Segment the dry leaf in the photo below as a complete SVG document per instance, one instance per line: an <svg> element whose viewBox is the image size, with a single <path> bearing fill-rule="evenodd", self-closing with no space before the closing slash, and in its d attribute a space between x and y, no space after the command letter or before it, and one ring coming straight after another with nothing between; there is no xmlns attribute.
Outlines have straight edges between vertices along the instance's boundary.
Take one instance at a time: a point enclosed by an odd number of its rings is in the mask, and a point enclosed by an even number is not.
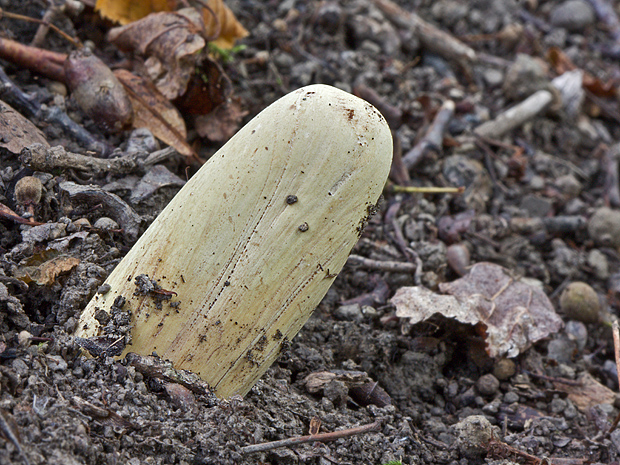
<svg viewBox="0 0 620 465"><path fill-rule="evenodd" d="M207 4L208 8L201 9L205 27L203 34L206 39L213 42L217 47L224 49L232 49L236 40L246 37L249 33L240 23L230 9L224 4L223 0L208 0ZM124 25L137 21L152 13L174 11L181 2L174 0L97 0L95 8L103 17ZM203 2L195 2L196 6L200 6Z"/></svg>
<svg viewBox="0 0 620 465"><path fill-rule="evenodd" d="M57 277L62 274L70 271L77 266L80 262L78 258L62 255L46 261L37 266L26 266L22 267L15 273L15 277L27 283L34 282L39 285L44 286L51 286L55 282Z"/></svg>
<svg viewBox="0 0 620 465"><path fill-rule="evenodd" d="M203 18L205 26L206 37L214 43L218 47L224 49L232 49L236 40L246 37L249 33L240 23L229 8L224 4L223 0L208 0L208 5L209 9L203 8Z"/></svg>
<svg viewBox="0 0 620 465"><path fill-rule="evenodd" d="M47 147L50 147L44 135L35 125L6 103L0 100L0 146L14 154L19 154L22 149L35 143L40 143Z"/></svg>
<svg viewBox="0 0 620 465"><path fill-rule="evenodd" d="M552 305L545 293L539 287L529 284L527 280L513 277L508 270L498 265L489 263L478 263L472 267L467 275L453 282L440 284L441 291L452 295L440 295L422 287L406 287L399 289L390 301L397 307L396 315L401 318L407 318L410 324L415 324L425 320L436 314L472 325L482 325L486 331L486 351L492 357L506 356L514 357L528 348L534 343L550 334L558 331L563 325L561 318L556 314Z"/></svg>
<svg viewBox="0 0 620 465"><path fill-rule="evenodd" d="M235 99L221 105L208 114L195 117L195 127L198 133L202 137L206 137L212 141L221 142L225 142L233 136L238 129L243 117L247 115L249 111L242 109L239 101Z"/></svg>
<svg viewBox="0 0 620 465"><path fill-rule="evenodd" d="M558 381L554 383L555 388L568 394L568 397L581 412L586 412L592 407L599 404L613 404L617 395L610 389L600 383L587 372L584 372L578 379L579 384L567 384Z"/></svg>
<svg viewBox="0 0 620 465"><path fill-rule="evenodd" d="M187 134L184 121L177 109L162 95L152 83L125 70L117 70L113 73L125 87L134 108L133 124L135 128L146 127L161 141L173 147L180 153L187 156L192 155L193 151L186 141Z"/></svg>
<svg viewBox="0 0 620 465"><path fill-rule="evenodd" d="M101 16L124 25L138 20L153 12L172 11L177 1L159 0L143 0L139 1L133 0L97 0L95 7L95 11L99 12Z"/></svg>
<svg viewBox="0 0 620 465"><path fill-rule="evenodd" d="M146 59L145 64L148 74L161 93L169 99L173 99L185 93L188 83L194 72L198 56L198 52L204 48L206 42L202 36L204 29L201 14L193 8L185 8L175 12L153 13L140 20L124 26L112 29L108 32L108 39L122 50L139 54Z"/></svg>
<svg viewBox="0 0 620 465"><path fill-rule="evenodd" d="M218 63L209 59L205 59L190 81L186 93L174 102L184 115L206 115L220 105L228 101L232 98L233 88L231 81Z"/></svg>
<svg viewBox="0 0 620 465"><path fill-rule="evenodd" d="M595 76L583 70L583 88L591 92L595 95L600 97L607 98L615 97L617 94L617 87L616 82L612 81L604 82ZM568 71L579 69L565 53L560 49L556 47L552 47L547 54L547 59L550 63L558 75L561 75Z"/></svg>

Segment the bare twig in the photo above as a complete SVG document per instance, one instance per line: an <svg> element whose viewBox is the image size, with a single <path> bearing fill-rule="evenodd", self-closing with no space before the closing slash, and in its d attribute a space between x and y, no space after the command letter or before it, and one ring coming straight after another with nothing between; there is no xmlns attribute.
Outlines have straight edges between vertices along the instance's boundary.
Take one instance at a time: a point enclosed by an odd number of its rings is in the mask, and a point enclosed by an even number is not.
<svg viewBox="0 0 620 465"><path fill-rule="evenodd" d="M282 440L242 447L240 451L244 454L266 451L281 447L288 447L311 442L326 442L369 432L377 431L381 425L380 419L373 423L353 428L327 433L312 435L295 437Z"/></svg>
<svg viewBox="0 0 620 465"><path fill-rule="evenodd" d="M83 155L68 152L61 146L47 148L41 144L34 144L29 147L23 149L20 155L20 161L26 166L36 171L52 172L57 169L72 169L93 174L105 174L109 173L124 174L136 171L138 165L132 157L124 157L105 159L101 159Z"/></svg>
<svg viewBox="0 0 620 465"><path fill-rule="evenodd" d="M530 120L542 112L551 104L554 99L553 94L547 90L539 90L523 101L509 109L498 115L495 119L482 124L475 129L474 133L480 136L490 138L499 138L511 130Z"/></svg>
<svg viewBox="0 0 620 465"><path fill-rule="evenodd" d="M476 52L468 46L448 33L437 28L431 24L425 21L416 14L404 10L390 0L374 0L375 5L380 9L391 22L402 28L406 28L412 30L417 36L423 46L430 51L450 60L456 61L458 64L467 68L469 64L477 60Z"/></svg>
<svg viewBox="0 0 620 465"><path fill-rule="evenodd" d="M612 325L612 330L614 346L614 351L617 373L618 383L620 387L620 330L618 322L615 318ZM620 414L618 414L607 433L608 435L615 430L617 426L620 421Z"/></svg>
<svg viewBox="0 0 620 465"><path fill-rule="evenodd" d="M403 158L403 162L409 170L416 166L420 161L425 153L432 148L440 150L442 146L443 136L447 125L451 120L456 106L452 100L446 100L442 105L440 109L437 113L433 122L425 135Z"/></svg>
<svg viewBox="0 0 620 465"><path fill-rule="evenodd" d="M385 98L381 96L374 90L362 84L360 84L353 89L353 93L357 96L367 101L377 108L385 118L392 130L396 130L402 125L403 113L401 109L390 104Z"/></svg>
<svg viewBox="0 0 620 465"><path fill-rule="evenodd" d="M6 60L56 81L65 82L64 63L67 55L29 46L8 39L0 38L0 58Z"/></svg>
<svg viewBox="0 0 620 465"><path fill-rule="evenodd" d="M347 265L356 266L372 270L393 272L400 273L413 273L416 269L416 265L409 262L401 262L380 260L376 260L353 254L347 258Z"/></svg>

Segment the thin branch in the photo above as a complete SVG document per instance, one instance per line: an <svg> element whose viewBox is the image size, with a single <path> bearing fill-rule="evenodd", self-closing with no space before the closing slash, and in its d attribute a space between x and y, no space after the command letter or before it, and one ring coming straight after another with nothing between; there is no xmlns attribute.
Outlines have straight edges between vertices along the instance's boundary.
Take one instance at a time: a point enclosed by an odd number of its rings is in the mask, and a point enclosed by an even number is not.
<svg viewBox="0 0 620 465"><path fill-rule="evenodd" d="M241 453L246 454L270 450L281 447L288 447L311 442L326 442L369 432L377 431L381 425L380 419L373 423L353 428L327 433L290 438L282 440L246 446L241 448Z"/></svg>

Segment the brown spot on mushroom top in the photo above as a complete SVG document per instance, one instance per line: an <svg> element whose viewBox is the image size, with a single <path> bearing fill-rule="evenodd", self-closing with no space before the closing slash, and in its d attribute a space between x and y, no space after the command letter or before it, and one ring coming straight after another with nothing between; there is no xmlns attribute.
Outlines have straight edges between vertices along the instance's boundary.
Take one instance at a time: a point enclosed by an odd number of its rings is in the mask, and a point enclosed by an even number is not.
<svg viewBox="0 0 620 465"><path fill-rule="evenodd" d="M347 112L348 113L348 117L349 121L353 119L355 112L353 109L348 109Z"/></svg>

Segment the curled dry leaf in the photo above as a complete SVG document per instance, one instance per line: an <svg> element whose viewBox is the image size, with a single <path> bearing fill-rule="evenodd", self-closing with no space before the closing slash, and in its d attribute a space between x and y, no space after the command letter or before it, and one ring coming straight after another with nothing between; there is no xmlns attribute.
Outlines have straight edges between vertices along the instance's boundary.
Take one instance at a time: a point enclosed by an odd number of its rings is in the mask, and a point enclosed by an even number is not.
<svg viewBox="0 0 620 465"><path fill-rule="evenodd" d="M224 4L223 0L207 0L207 8L202 8L202 15L205 25L204 36L208 41L213 41L216 46L223 49L229 49L233 47L236 40L246 37L249 33L237 19L230 9ZM182 2L173 0L97 0L95 8L103 17L124 25L137 21L152 13L173 11ZM198 4L204 2L194 2Z"/></svg>
<svg viewBox="0 0 620 465"><path fill-rule="evenodd" d="M23 116L9 105L0 100L0 133L4 135L0 139L0 147L5 149L14 154L19 154L23 148L27 147L35 143L40 143L48 147L50 147L43 133L30 121Z"/></svg>
<svg viewBox="0 0 620 465"><path fill-rule="evenodd" d="M61 255L43 262L36 266L24 266L17 270L14 276L27 283L34 281L37 285L51 286L55 282L57 277L62 274L70 271L80 263L80 259L71 256Z"/></svg>
<svg viewBox="0 0 620 465"><path fill-rule="evenodd" d="M203 8L203 15L206 37L214 43L218 47L224 49L232 49L236 40L246 37L249 33L237 19L230 9L224 4L223 0L208 0L207 4L209 8Z"/></svg>
<svg viewBox="0 0 620 465"><path fill-rule="evenodd" d="M170 3L177 3L169 0L97 0L95 7L95 11L99 12L101 16L124 25L142 18L153 12L166 11L170 11L171 7Z"/></svg>
<svg viewBox="0 0 620 465"><path fill-rule="evenodd" d="M478 263L472 267L467 275L453 282L440 284L440 290L450 295L440 295L422 287L404 287L398 290L391 301L396 307L398 317L408 319L411 325L425 320L436 314L467 324L482 325L486 332L487 353L492 357L506 356L514 357L528 348L534 343L550 334L558 331L563 325L561 318L556 314L550 301L542 289L529 283L524 279L512 276L508 270L498 265L489 263Z"/></svg>
<svg viewBox="0 0 620 465"><path fill-rule="evenodd" d="M135 128L145 127L149 129L153 135L165 143L173 147L180 153L187 156L194 154L186 139L187 135L185 123L177 109L158 90L151 82L133 74L126 70L119 70L113 72L126 89L134 109L133 124Z"/></svg>
<svg viewBox="0 0 620 465"><path fill-rule="evenodd" d="M206 137L213 141L224 142L231 138L237 130L244 116L248 114L247 110L243 109L238 99L234 99L219 106L207 115L199 115L195 117L195 126L196 130L201 137Z"/></svg>
<svg viewBox="0 0 620 465"><path fill-rule="evenodd" d="M569 398L578 409L582 412L586 412L592 407L599 404L613 404L616 398L616 394L610 389L599 382L586 371L577 379L578 383L574 384L564 383L560 380L552 382L556 389L567 394Z"/></svg>
<svg viewBox="0 0 620 465"><path fill-rule="evenodd" d="M185 93L189 81L194 72L198 56L198 52L203 49L206 43L203 37L204 27L201 14L193 8L185 8L175 12L153 13L140 20L127 25L112 29L108 32L108 40L124 51L137 53L146 59L145 64L147 72L161 93L169 99L173 99Z"/></svg>

